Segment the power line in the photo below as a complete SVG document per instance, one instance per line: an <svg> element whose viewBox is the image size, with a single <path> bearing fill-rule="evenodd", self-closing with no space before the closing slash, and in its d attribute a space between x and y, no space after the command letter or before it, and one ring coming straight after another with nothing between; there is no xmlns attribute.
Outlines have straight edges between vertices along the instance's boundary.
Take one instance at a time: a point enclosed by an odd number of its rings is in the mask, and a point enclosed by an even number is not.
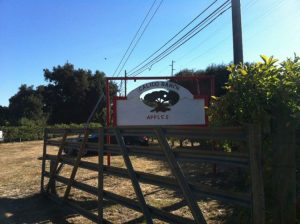
<svg viewBox="0 0 300 224"><path fill-rule="evenodd" d="M272 28L274 27L270 26L267 26L262 29L258 29L246 38L246 40L250 41L253 37L257 37L257 34L261 34L267 32ZM262 14L258 17L256 17L256 19L261 18L263 16L270 15L272 13L277 12L273 10L278 8L282 9L281 6L283 2L284 4L284 0L280 2L279 3L278 5L274 7L270 10L264 11L266 12ZM280 21L276 21L276 25L279 27L281 26L283 21L282 19L277 19ZM285 17L285 19L288 18L292 18L294 16L292 12L289 16ZM250 24L246 24L245 27L248 27L249 25ZM281 17L276 17L279 18Z"/></svg>
<svg viewBox="0 0 300 224"><path fill-rule="evenodd" d="M112 76L114 77L120 66L128 52L137 36L144 24L149 15L157 0L154 0L151 6L143 20L140 26L134 36L133 39L132 39L130 44L126 50L126 51L123 56L117 67L114 72Z"/></svg>
<svg viewBox="0 0 300 224"><path fill-rule="evenodd" d="M209 52L217 47L222 43L226 41L230 36L231 35L227 35L226 37L222 39L210 48L204 52L199 55L195 57L191 60L188 62L188 64L203 56L204 55L205 55Z"/></svg>
<svg viewBox="0 0 300 224"><path fill-rule="evenodd" d="M217 33L217 31L220 31L224 26L224 24L221 24L221 25L217 27L214 31L212 31L210 35L198 44L195 46L194 46L192 50L190 50L187 52L183 54L179 57L176 58L177 61L181 61L184 57L185 59L187 55L191 55L191 53L197 50L199 50L198 48L203 45L206 41L211 40L211 35ZM228 35L227 34L226 39L230 37L230 35ZM201 55L202 57L202 54Z"/></svg>
<svg viewBox="0 0 300 224"><path fill-rule="evenodd" d="M208 26L208 25L213 21L209 22L208 21L212 19L215 15L216 14L221 10L228 5L230 0L228 0L224 3L194 27L178 40L165 50L146 64L142 66L138 69L131 73L131 75L137 75L143 71L150 66L151 66L156 63L163 59L163 58L167 56L179 47L181 46L198 33ZM209 23L202 28L200 27L207 23Z"/></svg>
<svg viewBox="0 0 300 224"><path fill-rule="evenodd" d="M256 20L258 20L262 18L262 17L267 18L268 15L274 12L274 9L281 7L282 3L286 2L284 1L286 0L282 0L282 1L275 2L278 4L274 4L261 14L257 16L251 20L245 23L244 27L246 28L247 27L250 25L254 24Z"/></svg>
<svg viewBox="0 0 300 224"><path fill-rule="evenodd" d="M248 9L254 5L259 1L257 0L251 0L253 1L249 1L244 7L246 9Z"/></svg>
<svg viewBox="0 0 300 224"><path fill-rule="evenodd" d="M195 57L194 57L186 64L189 64L199 58L211 51L215 49L229 38L232 35L227 35L226 37L222 39L210 48L204 52L203 52ZM263 13L256 17L252 20L250 21L252 22L256 20L261 18L263 16L268 15L271 13L269 12L274 12L274 9L279 7L285 0L280 1L282 2L278 2L278 4L273 7L272 7L265 11ZM251 0L253 1L249 1L248 4L243 7L246 9L248 9L258 3L258 0ZM264 32L268 30L271 26L270 26L261 31L259 30L252 35L251 37L255 36L256 35L260 32ZM245 24L244 27L245 28L249 26L249 22ZM178 61L182 59L183 57L175 59ZM246 40L248 40L252 38L246 37Z"/></svg>
<svg viewBox="0 0 300 224"><path fill-rule="evenodd" d="M231 8L231 6L229 0L225 2L222 5L214 11L212 13L199 23L187 33L168 48L149 62L137 69L129 75L136 76L145 70L149 67L158 62L167 56L175 50L181 46L189 40L208 26L226 11ZM227 9L226 7L229 5L230 5ZM208 23L205 25L203 24Z"/></svg>
<svg viewBox="0 0 300 224"><path fill-rule="evenodd" d="M173 40L183 31L204 13L218 1L219 0L216 0L213 2L206 8L200 13L190 22L183 28L179 31L170 39L162 46L147 58L138 65L131 69L129 72L130 74L133 71L149 59L162 49Z"/></svg>
<svg viewBox="0 0 300 224"><path fill-rule="evenodd" d="M116 76L120 76L119 75L125 66L125 65L127 62L133 51L142 37L144 33L149 25L153 18L156 14L158 10L163 2L163 0L161 0L159 4L153 14L144 28L141 34L133 47L127 57L120 70L119 71L118 75Z"/></svg>

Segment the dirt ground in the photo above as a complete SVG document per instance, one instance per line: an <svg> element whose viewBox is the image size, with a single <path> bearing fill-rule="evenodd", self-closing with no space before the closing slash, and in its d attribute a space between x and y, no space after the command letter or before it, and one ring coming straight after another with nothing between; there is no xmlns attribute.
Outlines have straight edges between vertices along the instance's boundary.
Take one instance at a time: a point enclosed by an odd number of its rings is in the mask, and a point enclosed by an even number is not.
<svg viewBox="0 0 300 224"><path fill-rule="evenodd" d="M41 167L42 141L30 141L32 142L12 143L4 143L0 144L0 223L93 223L61 205L57 204L46 198L40 192ZM171 211L175 214L185 217L191 217L191 213L183 200L182 196L176 192L164 189L156 186L145 184L141 184L142 191L148 204ZM104 217L113 223L144 223L141 213L132 210L110 202L105 202ZM199 201L199 205L207 221L212 224L223 223L231 212L231 208L213 200ZM166 163L159 161L138 157L131 157L134 169L159 175L168 176L172 175ZM127 179L116 178L111 176L105 176L104 183L104 189L119 194L126 197L135 199L135 195L130 181ZM72 188L70 198L76 200L80 206L92 209L96 204L96 198L88 194ZM97 182L95 178L97 174L87 170L79 169L76 179L89 185L96 186ZM112 159L112 165L118 167L125 167L121 157L115 156ZM65 166L60 174L69 178L71 167ZM62 195L66 186L58 184L58 195ZM85 160L97 162L97 157L86 157ZM162 223L164 222L155 219L155 223Z"/></svg>

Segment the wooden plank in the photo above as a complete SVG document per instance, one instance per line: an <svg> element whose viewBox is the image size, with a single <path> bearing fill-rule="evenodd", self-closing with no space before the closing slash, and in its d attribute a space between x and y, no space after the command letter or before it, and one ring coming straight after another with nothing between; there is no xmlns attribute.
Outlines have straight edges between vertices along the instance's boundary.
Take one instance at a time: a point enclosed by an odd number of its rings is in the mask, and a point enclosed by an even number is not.
<svg viewBox="0 0 300 224"><path fill-rule="evenodd" d="M178 183L181 189L185 199L191 211L196 223L201 224L205 224L206 222L202 213L196 201L195 202L195 197L192 192L182 171L179 166L173 153L172 152L170 147L167 141L161 128L155 128L156 135L158 139L158 141L164 153L172 171L173 175L175 176Z"/></svg>
<svg viewBox="0 0 300 224"><path fill-rule="evenodd" d="M64 134L67 130L62 128L58 129L60 128L48 128L44 129L46 130L48 134Z"/></svg>
<svg viewBox="0 0 300 224"><path fill-rule="evenodd" d="M55 194L57 194L56 189L56 184L55 177L54 177L53 181L49 181L49 186L50 184L49 189L50 193ZM55 175L59 174L58 173L55 169L55 161L50 161L50 173L55 172Z"/></svg>
<svg viewBox="0 0 300 224"><path fill-rule="evenodd" d="M160 157L164 156L163 155L163 153L161 152L159 147L148 145L150 146L136 146L132 145L129 147L127 147L127 150L129 154L144 155L156 155ZM109 152L115 154L120 154L120 146L116 144L105 144L104 147L104 152Z"/></svg>
<svg viewBox="0 0 300 224"><path fill-rule="evenodd" d="M211 139L220 140L227 139L241 141L245 141L247 136L246 135L246 130L240 127L224 128L193 127L171 126L159 126L165 130L165 136L168 137L192 138L205 139ZM149 126L127 127L119 127L122 132L122 136L147 136L152 137L156 134L152 131L158 126ZM105 131L107 135L113 135L113 128L106 128Z"/></svg>
<svg viewBox="0 0 300 224"><path fill-rule="evenodd" d="M244 129L238 128L208 128L201 128L193 127L195 128L181 129L166 129L165 132L165 136L170 137L175 137L192 138L208 140L220 140L227 139L239 141L243 141L246 140L246 132L242 130Z"/></svg>
<svg viewBox="0 0 300 224"><path fill-rule="evenodd" d="M199 184L193 184L189 183L191 190L196 197L197 198L209 198L245 207L249 207L251 200L249 193L241 193L221 190L217 189L207 186ZM175 179L173 178L146 173L138 171L135 171L137 178L141 182L158 186L171 189L177 191L179 191L178 185ZM104 172L109 174L124 178L130 178L127 175L127 170L122 168L115 167L109 166L103 166ZM98 164L85 161L82 161L78 167L94 171L98 172ZM62 158L62 162L70 165L74 165L74 161L69 158ZM50 159L54 160L56 156L48 155L47 154L46 159Z"/></svg>
<svg viewBox="0 0 300 224"><path fill-rule="evenodd" d="M41 177L40 192L44 192L44 175L46 167L46 161L47 147L47 143L46 145L47 139L47 131L45 128L44 132L44 136L43 149L42 162Z"/></svg>
<svg viewBox="0 0 300 224"><path fill-rule="evenodd" d="M123 132L127 134L123 136L154 136L154 134L153 130L149 129L142 129L138 130L130 129L122 129L122 133ZM114 136L114 128L105 128L105 135L108 136Z"/></svg>
<svg viewBox="0 0 300 224"><path fill-rule="evenodd" d="M249 167L249 154L243 153L229 153L218 151L209 151L182 149L175 149L172 150L176 157L178 161L197 162L217 163L220 164L229 165L247 168ZM145 146L131 146L127 148L127 152L128 150L129 155L137 155L144 156L161 159L162 161L165 157L163 152L157 147ZM105 152L109 152L113 154L119 154L119 146L117 145L105 144Z"/></svg>
<svg viewBox="0 0 300 224"><path fill-rule="evenodd" d="M248 207L250 206L250 195L245 193L240 193L228 191L224 191L207 186L199 184L189 184L191 190L196 197L197 198L210 198L222 201L227 202L241 206ZM137 178L141 182L158 186L171 189L176 191L180 190L177 183L175 179L173 178L162 176L141 172L136 171ZM104 166L104 172L107 172L109 174L121 177L126 177L126 170L121 168L114 167L108 166Z"/></svg>
<svg viewBox="0 0 300 224"><path fill-rule="evenodd" d="M46 128L45 130L50 134L62 134L66 132L68 132L70 134L84 134L86 129L87 131L88 129L89 133L97 133L98 129L96 128Z"/></svg>
<svg viewBox="0 0 300 224"><path fill-rule="evenodd" d="M263 169L262 165L261 144L261 131L258 125L248 125L248 142L250 162L250 168L252 188L252 224L265 224L265 209L263 177L262 171Z"/></svg>
<svg viewBox="0 0 300 224"><path fill-rule="evenodd" d="M66 200L68 198L71 188L73 182L77 172L81 159L83 152L85 148L85 145L87 141L88 137L88 130L86 129L84 134L84 138L79 151L77 155L77 157L70 177L69 182L65 191L64 196L64 200Z"/></svg>
<svg viewBox="0 0 300 224"><path fill-rule="evenodd" d="M59 140L47 140L46 143L46 145L53 146L60 146L61 145L61 141Z"/></svg>
<svg viewBox="0 0 300 224"><path fill-rule="evenodd" d="M152 125L140 125L136 126L118 126L118 127L122 132L123 133L127 133L126 130L130 131L132 130L142 132L145 130L154 133L153 129L157 128L158 127L163 129L166 130L170 129L175 130L182 132L186 131L187 130L199 130L203 132L212 131L219 132L236 133L240 133L241 131L245 131L244 127L207 127L191 126L173 125L175 126L161 125L154 126ZM113 134L115 128L111 127L105 127L105 132L112 134Z"/></svg>
<svg viewBox="0 0 300 224"><path fill-rule="evenodd" d="M120 132L118 128L115 128L115 134L117 141L120 146L120 148L124 161L125 164L133 186L134 190L139 202L139 204L142 210L147 223L150 224L154 223L153 222L144 197L139 184L131 162L127 152L127 149L123 139Z"/></svg>
<svg viewBox="0 0 300 224"><path fill-rule="evenodd" d="M103 209L104 205L103 200L103 196L104 180L103 171L104 163L103 165L104 149L104 130L103 128L99 128L98 133L98 175L98 196L97 194L98 200L98 223L102 224L103 222Z"/></svg>
<svg viewBox="0 0 300 224"><path fill-rule="evenodd" d="M193 127L171 126L161 126L165 131L165 136L169 137L173 136L177 136L185 138L213 139L223 139L242 140L246 140L246 134L244 129L239 127L216 128L200 127ZM156 136L152 129L157 126L138 126L136 127L118 127L122 132L123 136ZM61 129L52 129L47 128L48 134L62 134L66 131L72 134L77 134L84 133L85 128ZM105 134L114 136L114 132L113 128L105 128ZM93 128L88 129L90 133L97 133L97 129Z"/></svg>
<svg viewBox="0 0 300 224"><path fill-rule="evenodd" d="M68 202L70 201L65 201L63 202L61 198L60 198L56 195L48 194L47 197L58 204L59 205L60 205L62 209L65 209L67 205L67 208L72 210L74 212L79 214L96 223L97 223L97 216L91 212L81 207L74 203ZM103 223L110 223L110 222L106 220L105 219Z"/></svg>
<svg viewBox="0 0 300 224"><path fill-rule="evenodd" d="M53 169L50 176L49 182L46 189L46 192L49 193L50 187L51 186L53 181L54 181L57 168L59 163L60 157L61 157L64 146L67 136L67 132L65 130L65 132L62 139L61 144L58 151L55 163L54 164Z"/></svg>
<svg viewBox="0 0 300 224"><path fill-rule="evenodd" d="M159 219L170 223L183 224L194 224L193 220L175 215L159 209L148 205L147 207L153 216L154 217ZM139 203L132 199L127 198L104 190L103 195L105 199L110 200L137 211L142 213L142 210L139 204ZM91 194L97 196L98 192L97 188L74 180L73 185L73 187ZM68 182L68 178L61 176L57 176L57 181L67 185ZM45 176L49 176L49 172L46 172Z"/></svg>
<svg viewBox="0 0 300 224"><path fill-rule="evenodd" d="M148 206L149 209L152 215L157 218L161 220L169 223L184 224L194 224L194 221L190 219L179 216L173 214L151 206ZM123 197L113 193L112 192L104 191L104 195L106 199L110 200L125 206L134 210L142 212L138 204L134 200Z"/></svg>
<svg viewBox="0 0 300 224"><path fill-rule="evenodd" d="M98 169L98 164L96 163L89 162L85 161L81 161L79 165L80 168L84 168L89 170L96 171L97 173ZM63 163L67 164L68 165L74 166L75 162L76 162L73 158L67 157L61 157L60 161ZM47 154L46 156L46 160L55 160L56 158L56 156L55 155L51 155Z"/></svg>

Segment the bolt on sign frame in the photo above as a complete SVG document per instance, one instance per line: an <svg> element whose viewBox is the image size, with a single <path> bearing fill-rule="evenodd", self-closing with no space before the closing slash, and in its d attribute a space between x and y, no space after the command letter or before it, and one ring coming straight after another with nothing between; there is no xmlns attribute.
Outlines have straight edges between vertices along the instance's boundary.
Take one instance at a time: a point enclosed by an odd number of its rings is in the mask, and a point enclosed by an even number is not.
<svg viewBox="0 0 300 224"><path fill-rule="evenodd" d="M213 76L197 75L199 76L156 76L158 77L153 76L149 77L150 76L142 77L107 77L106 80L106 123L107 127L113 126L113 127L117 126L117 120L116 122L117 112L116 101L119 100L126 99L127 95L127 81L148 80L160 80L177 81L192 82L196 88L196 92L197 93L193 94L195 99L203 98L205 102L205 106L207 106L211 96L215 95L215 77ZM110 97L109 92L110 94L110 85L109 85L111 81L125 81L125 96L116 96L111 100ZM200 83L204 81L209 81L209 92L203 93L200 87ZM208 118L209 117L205 116L205 125L202 126L207 126L208 122ZM107 164L110 165L110 156L108 153L107 158ZM113 106L111 109L111 101L113 102ZM111 118L111 110L114 112ZM110 140L108 137L107 141L110 142Z"/></svg>

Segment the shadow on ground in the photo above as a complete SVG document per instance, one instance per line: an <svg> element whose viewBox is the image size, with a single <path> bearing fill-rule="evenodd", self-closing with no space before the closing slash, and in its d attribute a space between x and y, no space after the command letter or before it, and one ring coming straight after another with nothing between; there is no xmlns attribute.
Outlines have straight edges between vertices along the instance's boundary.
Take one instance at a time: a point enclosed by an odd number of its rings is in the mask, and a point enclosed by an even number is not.
<svg viewBox="0 0 300 224"><path fill-rule="evenodd" d="M64 209L56 203L50 200L42 194L35 194L30 196L22 198L0 198L0 223L6 224L15 223L68 223L67 218L77 215L70 209Z"/></svg>

